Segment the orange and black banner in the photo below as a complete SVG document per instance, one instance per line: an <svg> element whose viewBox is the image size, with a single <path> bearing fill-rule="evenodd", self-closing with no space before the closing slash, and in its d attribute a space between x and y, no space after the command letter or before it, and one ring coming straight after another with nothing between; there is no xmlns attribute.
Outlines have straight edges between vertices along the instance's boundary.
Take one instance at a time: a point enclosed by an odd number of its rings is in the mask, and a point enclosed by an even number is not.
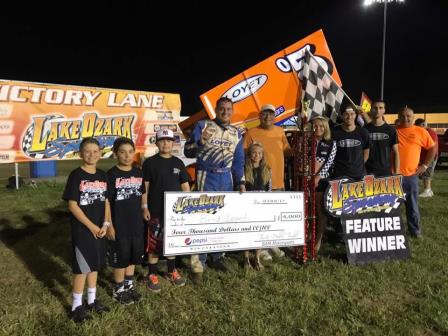
<svg viewBox="0 0 448 336"><path fill-rule="evenodd" d="M322 67L331 74L332 78L341 86L341 81L322 30L319 30L289 46L257 64L201 95L202 102L210 118L215 118L214 106L217 100L222 97L226 97L232 100L234 105L234 111L231 122L236 126L249 129L258 125L259 121L258 115L260 107L265 104L273 104L276 109L276 122L278 123L294 116L300 106L301 95L301 80L298 76L302 70L306 50L310 51Z"/></svg>
<svg viewBox="0 0 448 336"><path fill-rule="evenodd" d="M86 137L94 137L100 142L103 158L111 157L112 153L111 149L115 138L126 137L134 141L137 151L143 153L147 156L155 153L146 153L155 141L155 134L159 129L168 128L178 133L177 124L180 117L181 100L178 94L121 90L98 88L0 80L0 163L21 162L41 160L54 160L77 159L80 141ZM180 138L178 144L180 149Z"/></svg>

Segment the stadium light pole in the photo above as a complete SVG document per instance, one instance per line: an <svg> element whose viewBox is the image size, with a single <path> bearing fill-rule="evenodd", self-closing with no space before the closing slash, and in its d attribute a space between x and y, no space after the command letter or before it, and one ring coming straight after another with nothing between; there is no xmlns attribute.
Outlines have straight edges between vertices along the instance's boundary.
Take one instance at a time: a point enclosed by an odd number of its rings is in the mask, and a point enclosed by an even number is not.
<svg viewBox="0 0 448 336"><path fill-rule="evenodd" d="M383 100L384 98L384 75L385 65L386 43L386 35L387 13L387 4L390 3L395 2L402 3L405 1L403 0L364 0L364 6L367 7L374 4L379 3L383 3L384 5L383 22L383 29L382 50L382 57L381 78L381 92L380 99Z"/></svg>

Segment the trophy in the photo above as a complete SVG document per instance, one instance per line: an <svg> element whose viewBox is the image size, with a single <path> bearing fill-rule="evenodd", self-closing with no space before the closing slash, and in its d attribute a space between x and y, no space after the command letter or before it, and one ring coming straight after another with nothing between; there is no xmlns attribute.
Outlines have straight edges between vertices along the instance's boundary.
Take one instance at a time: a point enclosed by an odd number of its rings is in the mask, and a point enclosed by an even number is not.
<svg viewBox="0 0 448 336"><path fill-rule="evenodd" d="M302 101L302 112L301 110L302 117L304 117L307 121L309 117L308 113L309 115L309 109L310 101L308 100L306 101Z"/></svg>

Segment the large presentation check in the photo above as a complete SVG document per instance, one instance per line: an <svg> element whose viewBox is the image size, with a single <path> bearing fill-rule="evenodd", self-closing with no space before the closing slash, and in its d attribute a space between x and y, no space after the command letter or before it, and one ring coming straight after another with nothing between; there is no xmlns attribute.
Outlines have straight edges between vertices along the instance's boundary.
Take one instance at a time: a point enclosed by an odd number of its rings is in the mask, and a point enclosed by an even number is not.
<svg viewBox="0 0 448 336"><path fill-rule="evenodd" d="M295 246L304 245L304 205L303 192L247 192L243 193L235 192L165 192L165 219L164 242L164 255L190 254L223 251L244 250L266 248L282 246Z"/></svg>

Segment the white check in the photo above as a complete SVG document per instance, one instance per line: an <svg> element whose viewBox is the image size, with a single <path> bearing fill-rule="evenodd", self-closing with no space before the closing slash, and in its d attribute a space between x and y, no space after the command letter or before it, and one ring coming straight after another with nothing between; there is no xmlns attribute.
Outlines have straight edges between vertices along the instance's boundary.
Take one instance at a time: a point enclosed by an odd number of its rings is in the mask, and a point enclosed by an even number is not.
<svg viewBox="0 0 448 336"><path fill-rule="evenodd" d="M223 251L244 250L266 248L282 246L295 246L304 245L304 205L303 192L247 192L243 193L235 192L165 192L165 218L164 241L164 255L190 254Z"/></svg>

